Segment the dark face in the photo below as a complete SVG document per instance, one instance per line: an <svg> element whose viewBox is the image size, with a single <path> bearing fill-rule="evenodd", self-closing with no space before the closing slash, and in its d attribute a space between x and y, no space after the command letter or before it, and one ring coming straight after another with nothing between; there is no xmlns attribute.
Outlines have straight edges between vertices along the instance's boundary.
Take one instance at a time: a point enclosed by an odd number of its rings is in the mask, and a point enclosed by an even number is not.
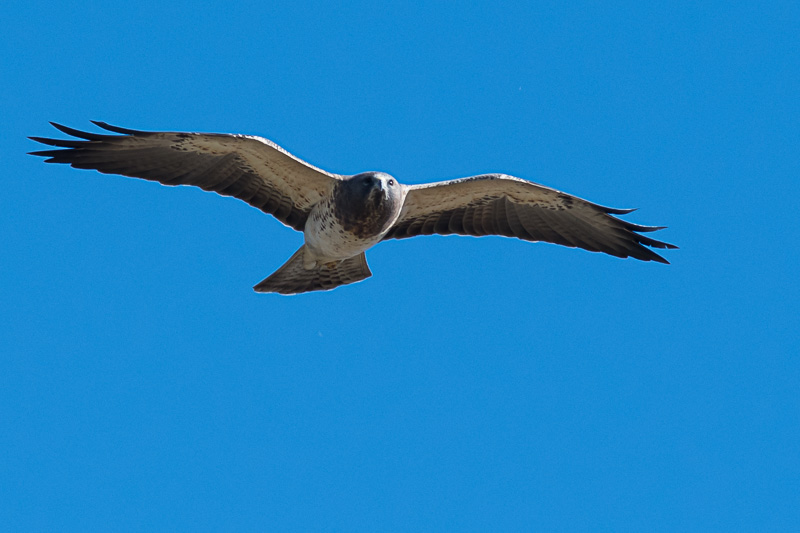
<svg viewBox="0 0 800 533"><path fill-rule="evenodd" d="M340 184L336 202L336 213L345 226L349 226L353 232L362 236L380 233L401 207L402 197L402 188L391 175L380 172L367 172L352 176Z"/></svg>
<svg viewBox="0 0 800 533"><path fill-rule="evenodd" d="M366 172L351 177L347 182L349 191L353 196L362 198L365 204L391 203L393 199L401 196L399 184L390 175L380 172Z"/></svg>

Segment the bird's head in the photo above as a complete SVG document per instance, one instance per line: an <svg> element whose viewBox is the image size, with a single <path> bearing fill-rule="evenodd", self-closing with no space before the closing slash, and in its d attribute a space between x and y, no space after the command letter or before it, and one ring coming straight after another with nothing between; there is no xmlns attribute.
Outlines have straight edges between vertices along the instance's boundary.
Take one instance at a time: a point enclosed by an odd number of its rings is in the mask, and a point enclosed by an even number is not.
<svg viewBox="0 0 800 533"><path fill-rule="evenodd" d="M366 204L374 204L393 203L402 198L402 187L391 175L381 172L365 172L350 177L347 181L347 187L352 195L359 198Z"/></svg>

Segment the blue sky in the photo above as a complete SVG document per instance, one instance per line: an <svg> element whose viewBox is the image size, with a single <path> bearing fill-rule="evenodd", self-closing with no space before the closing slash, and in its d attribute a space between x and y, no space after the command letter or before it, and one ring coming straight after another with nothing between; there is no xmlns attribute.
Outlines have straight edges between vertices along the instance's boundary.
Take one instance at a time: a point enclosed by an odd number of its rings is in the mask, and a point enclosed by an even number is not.
<svg viewBox="0 0 800 533"><path fill-rule="evenodd" d="M281 8L258 2L56 4L33 1L4 3L0 53L4 194L0 196L0 520L8 530L507 531L796 531L800 526L800 319L797 268L800 123L800 9L795 2L502 2L398 4L299 2ZM250 289L294 253L303 237L240 201L44 163L24 154L37 146L25 137L59 135L47 121L91 129L90 118L137 129L231 132L263 135L317 166L340 174L381 169L410 184L500 171L549 185L605 205L640 208L628 220L670 227L657 236L682 247L665 253L669 266L502 238L429 237L387 242L368 252L373 278L335 291L292 297L256 294Z"/></svg>

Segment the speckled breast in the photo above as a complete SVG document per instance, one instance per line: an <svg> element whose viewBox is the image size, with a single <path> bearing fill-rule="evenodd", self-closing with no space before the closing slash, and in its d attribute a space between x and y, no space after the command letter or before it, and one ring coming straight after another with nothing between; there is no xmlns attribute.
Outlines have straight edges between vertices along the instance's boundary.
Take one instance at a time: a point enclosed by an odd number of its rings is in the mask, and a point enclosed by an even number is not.
<svg viewBox="0 0 800 533"><path fill-rule="evenodd" d="M387 232L393 221L364 212L358 212L342 213L342 206L337 206L333 196L318 203L312 210L304 228L305 243L320 258L335 260L347 258L359 254L378 243Z"/></svg>

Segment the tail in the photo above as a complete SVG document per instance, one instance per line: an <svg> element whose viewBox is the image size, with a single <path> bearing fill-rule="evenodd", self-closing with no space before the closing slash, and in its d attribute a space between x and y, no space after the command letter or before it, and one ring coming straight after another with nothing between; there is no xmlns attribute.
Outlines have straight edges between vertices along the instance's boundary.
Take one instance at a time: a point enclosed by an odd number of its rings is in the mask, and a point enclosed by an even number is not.
<svg viewBox="0 0 800 533"><path fill-rule="evenodd" d="M293 255L290 259L275 272L254 287L255 292L289 294L294 294L322 290L330 290L341 285L353 283L370 277L372 274L368 267L364 253L332 264L320 265L308 270L304 268L304 254L306 249L304 244Z"/></svg>

